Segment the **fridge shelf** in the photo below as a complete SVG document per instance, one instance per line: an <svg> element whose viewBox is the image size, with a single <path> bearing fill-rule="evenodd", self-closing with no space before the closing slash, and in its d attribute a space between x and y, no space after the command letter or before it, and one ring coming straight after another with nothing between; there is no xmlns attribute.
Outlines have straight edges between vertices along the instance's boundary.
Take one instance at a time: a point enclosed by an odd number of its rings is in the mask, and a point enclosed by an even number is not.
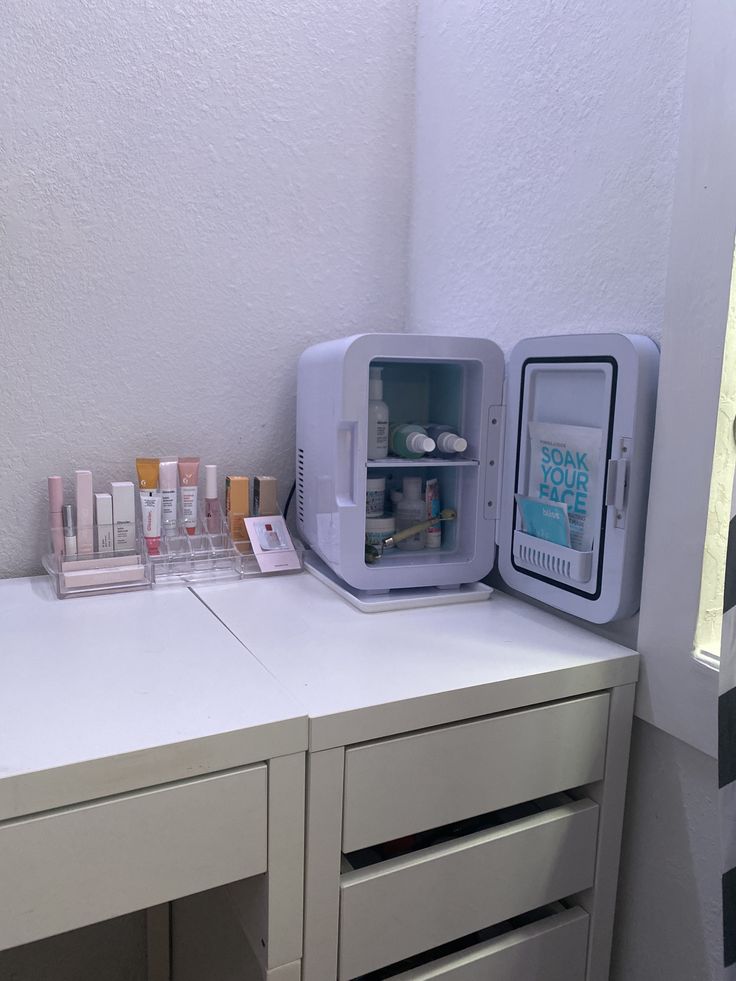
<svg viewBox="0 0 736 981"><path fill-rule="evenodd" d="M479 467L479 461L468 459L451 460L426 456L416 460L410 460L399 457L388 457L377 460L367 459L366 464L367 469L405 469L435 467L445 468L470 467Z"/></svg>

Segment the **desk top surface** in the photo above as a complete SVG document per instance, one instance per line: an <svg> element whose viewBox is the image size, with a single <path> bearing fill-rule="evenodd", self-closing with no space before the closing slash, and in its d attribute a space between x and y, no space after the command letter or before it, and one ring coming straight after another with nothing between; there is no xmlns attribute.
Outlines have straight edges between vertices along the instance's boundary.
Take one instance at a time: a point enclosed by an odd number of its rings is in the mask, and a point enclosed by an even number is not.
<svg viewBox="0 0 736 981"><path fill-rule="evenodd" d="M307 721L295 698L256 661L190 590L175 588L57 600L45 577L0 581L0 820L249 763L306 749ZM245 598L248 590L242 585L235 597Z"/></svg>
<svg viewBox="0 0 736 981"><path fill-rule="evenodd" d="M519 599L497 592L487 602L369 614L357 611L308 573L295 576L256 580L243 584L205 586L195 592L276 678L292 692L310 715L310 749L318 750L506 710L637 681L638 655L626 648Z"/></svg>

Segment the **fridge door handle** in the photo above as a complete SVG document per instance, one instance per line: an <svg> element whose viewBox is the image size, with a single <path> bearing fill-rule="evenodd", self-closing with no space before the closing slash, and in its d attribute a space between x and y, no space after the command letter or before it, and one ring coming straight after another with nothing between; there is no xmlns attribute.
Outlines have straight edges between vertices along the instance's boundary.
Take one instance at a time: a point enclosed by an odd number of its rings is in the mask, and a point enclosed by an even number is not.
<svg viewBox="0 0 736 981"><path fill-rule="evenodd" d="M355 507L355 457L357 426L357 421L343 421L338 424L337 437L335 479L335 495L338 508Z"/></svg>

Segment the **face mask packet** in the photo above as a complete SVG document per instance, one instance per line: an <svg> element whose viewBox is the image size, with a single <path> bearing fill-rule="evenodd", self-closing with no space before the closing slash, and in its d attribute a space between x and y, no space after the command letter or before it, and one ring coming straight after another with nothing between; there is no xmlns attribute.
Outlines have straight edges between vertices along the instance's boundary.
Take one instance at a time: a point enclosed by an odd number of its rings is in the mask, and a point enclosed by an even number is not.
<svg viewBox="0 0 736 981"><path fill-rule="evenodd" d="M517 505L521 514L523 531L530 536L561 546L570 547L570 530L567 504L550 502L517 494L516 499Z"/></svg>
<svg viewBox="0 0 736 981"><path fill-rule="evenodd" d="M529 422L529 432L531 448L528 496L545 501L567 504L570 530L570 544L573 549L584 551L592 550L600 519L599 499L601 463L600 454L603 433L601 429L544 422Z"/></svg>

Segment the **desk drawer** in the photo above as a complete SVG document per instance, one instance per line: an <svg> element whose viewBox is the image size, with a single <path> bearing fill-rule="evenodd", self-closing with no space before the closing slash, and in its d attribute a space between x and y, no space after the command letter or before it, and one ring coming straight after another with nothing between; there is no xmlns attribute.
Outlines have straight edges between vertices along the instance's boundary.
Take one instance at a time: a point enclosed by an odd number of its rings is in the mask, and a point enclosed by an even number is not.
<svg viewBox="0 0 736 981"><path fill-rule="evenodd" d="M258 765L114 797L0 824L0 950L267 871L267 765Z"/></svg>
<svg viewBox="0 0 736 981"><path fill-rule="evenodd" d="M594 695L348 748L345 757L343 852L349 852L599 780L603 777L609 700L607 692Z"/></svg>
<svg viewBox="0 0 736 981"><path fill-rule="evenodd" d="M560 911L539 921L512 931L497 938L415 968L390 974L390 981L584 981L587 955L588 914L578 908Z"/></svg>
<svg viewBox="0 0 736 981"><path fill-rule="evenodd" d="M590 887L593 883L599 807L587 799L565 803L539 813L362 869L346 872L340 879L339 981L346 981L536 908Z"/></svg>

